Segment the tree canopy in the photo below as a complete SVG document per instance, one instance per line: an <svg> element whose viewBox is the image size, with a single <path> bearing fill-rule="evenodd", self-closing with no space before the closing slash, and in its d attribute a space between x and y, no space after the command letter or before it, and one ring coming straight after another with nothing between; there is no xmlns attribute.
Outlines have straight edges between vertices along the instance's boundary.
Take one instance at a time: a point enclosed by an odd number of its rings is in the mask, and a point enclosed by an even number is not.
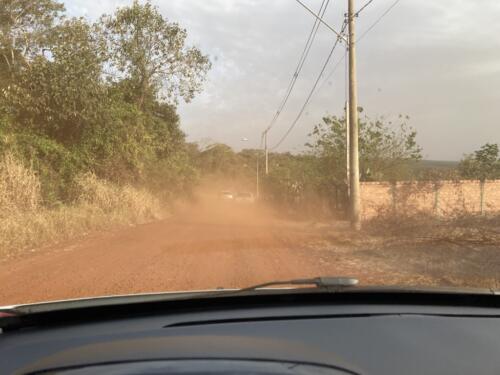
<svg viewBox="0 0 500 375"><path fill-rule="evenodd" d="M61 17L64 7L61 3L53 0L1 0L0 13L0 52L1 56L0 63L0 71L3 78L1 82L6 82L5 78L12 79L13 75L22 67L29 65L32 59L40 54L50 44L49 40L53 30L54 23Z"/></svg>
<svg viewBox="0 0 500 375"><path fill-rule="evenodd" d="M140 108L144 108L146 98L165 99L175 103L179 96L188 103L201 89L205 76L211 65L209 59L198 48L186 46L187 32L176 23L168 22L149 1L142 5L135 0L131 6L118 9L115 14L103 16L100 23L104 37L108 44L111 68L119 72L118 77L126 79L136 102Z"/></svg>
<svg viewBox="0 0 500 375"><path fill-rule="evenodd" d="M484 181L488 179L493 179L500 178L499 145L487 143L478 150L471 154L465 156L460 163L458 169L462 177L468 179L479 179L480 181Z"/></svg>
<svg viewBox="0 0 500 375"><path fill-rule="evenodd" d="M35 167L41 177L45 198L51 201L71 199L71 184L77 174L91 171L104 178L119 182L150 184L162 192L182 189L195 175L176 108L179 97L188 102L201 90L210 65L209 59L198 48L187 45L187 31L175 23L167 21L150 2L141 3L134 1L130 6L119 8L113 14L104 16L94 24L82 18L65 17L63 5L55 0L0 0L0 76L0 152L8 150L18 154Z"/></svg>
<svg viewBox="0 0 500 375"><path fill-rule="evenodd" d="M367 117L360 119L359 124L359 143L360 171L361 179L366 181L381 180L399 180L411 178L411 164L421 159L421 150L416 141L416 131L407 124L409 117L400 115L398 124L387 122L382 118L371 120ZM313 140L307 144L313 154L324 160L326 168L331 171L332 184L342 184L346 182L346 122L344 117L331 116L323 118L323 122L315 126L310 136Z"/></svg>

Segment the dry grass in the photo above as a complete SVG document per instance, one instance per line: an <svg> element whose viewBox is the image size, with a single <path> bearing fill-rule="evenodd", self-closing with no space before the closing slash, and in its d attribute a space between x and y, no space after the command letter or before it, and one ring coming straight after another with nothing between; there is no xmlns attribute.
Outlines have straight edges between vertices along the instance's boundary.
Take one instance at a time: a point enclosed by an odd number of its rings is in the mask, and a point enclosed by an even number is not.
<svg viewBox="0 0 500 375"><path fill-rule="evenodd" d="M40 182L33 172L26 168L20 163L10 154L6 154L0 161L0 219L15 215L38 210L40 205Z"/></svg>
<svg viewBox="0 0 500 375"><path fill-rule="evenodd" d="M423 212L403 215L393 214L386 212L371 219L365 223L365 232L376 236L405 238L411 241L444 242L467 244L488 245L500 246L500 215L493 215L483 216L471 213L462 212L461 214L451 215L448 217L438 216Z"/></svg>
<svg viewBox="0 0 500 375"><path fill-rule="evenodd" d="M79 198L77 207L81 209L85 212L92 212L94 216L98 216L106 220L110 220L114 223L124 224L135 223L141 223L160 218L161 217L160 202L150 193L144 189L140 189L130 186L118 186L97 178L94 174L86 174L76 179L78 187Z"/></svg>
<svg viewBox="0 0 500 375"><path fill-rule="evenodd" d="M147 191L129 186L118 186L102 180L91 174L82 175L76 179L78 198L74 205L51 209L44 208L41 203L40 184L39 180L33 171L25 167L11 155L6 155L0 159L0 258L24 249L31 248L72 238L94 231L124 225L142 223L161 218L162 214L160 207L160 202Z"/></svg>

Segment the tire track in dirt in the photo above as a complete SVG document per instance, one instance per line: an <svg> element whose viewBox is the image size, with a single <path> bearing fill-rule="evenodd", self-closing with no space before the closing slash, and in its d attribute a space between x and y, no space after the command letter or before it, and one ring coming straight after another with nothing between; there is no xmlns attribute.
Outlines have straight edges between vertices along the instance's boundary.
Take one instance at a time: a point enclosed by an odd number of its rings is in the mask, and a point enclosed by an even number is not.
<svg viewBox="0 0 500 375"><path fill-rule="evenodd" d="M188 215L160 222L133 227L41 251L18 259L11 259L0 264L0 305L105 295L168 291L242 287L279 278L303 277L316 275L316 264L295 249L311 235L283 222L262 222L252 213L248 217L233 215L228 221L221 217Z"/></svg>
<svg viewBox="0 0 500 375"><path fill-rule="evenodd" d="M0 305L108 295L157 292L214 289L218 287L239 288L273 280L327 276L355 276L365 285L393 285L397 284L434 285L441 283L450 254L444 251L428 258L436 266L429 270L422 258L422 251L403 250L397 246L387 247L380 243L372 244L333 227L320 229L308 224L274 219L267 213L250 208L228 211L228 206L215 209L188 211L164 221L132 227L91 237L6 260L0 263ZM476 268L485 262L474 261ZM487 283L480 278L478 282Z"/></svg>

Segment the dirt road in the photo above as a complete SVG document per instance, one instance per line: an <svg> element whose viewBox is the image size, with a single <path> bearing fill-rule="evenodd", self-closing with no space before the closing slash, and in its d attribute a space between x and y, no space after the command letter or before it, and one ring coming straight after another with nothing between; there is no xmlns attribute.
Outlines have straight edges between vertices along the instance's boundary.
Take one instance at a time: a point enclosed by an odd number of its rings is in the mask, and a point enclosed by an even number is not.
<svg viewBox="0 0 500 375"><path fill-rule="evenodd" d="M104 295L182 290L242 287L270 280L309 277L321 275L350 275L358 277L363 284L453 284L452 278L442 278L445 265L436 253L422 261L422 253L390 253L389 247L386 253L352 241L344 235L341 225L330 227L274 219L267 213L259 212L252 207L242 207L235 210L224 207L214 207L193 211L189 210L163 221L96 235L75 242L40 250L0 262L0 305ZM485 286L487 278L474 286ZM472 258L472 264L478 261Z"/></svg>

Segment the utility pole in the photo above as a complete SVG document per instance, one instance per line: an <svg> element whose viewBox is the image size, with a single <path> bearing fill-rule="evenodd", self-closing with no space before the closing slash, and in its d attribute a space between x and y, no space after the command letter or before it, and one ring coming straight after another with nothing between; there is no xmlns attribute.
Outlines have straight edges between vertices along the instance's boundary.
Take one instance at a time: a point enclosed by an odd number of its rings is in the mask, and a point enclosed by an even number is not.
<svg viewBox="0 0 500 375"><path fill-rule="evenodd" d="M351 227L356 230L361 230L361 205L360 192L359 169L358 136L359 132L358 127L358 114L356 64L356 47L355 24L355 17L354 0L348 0L348 20L349 72L349 131L350 145L349 149L350 175L349 174L350 196L349 202L350 208L350 215Z"/></svg>
<svg viewBox="0 0 500 375"><path fill-rule="evenodd" d="M257 154L256 172L256 198L259 199L260 192L260 188L259 171L259 155Z"/></svg>
<svg viewBox="0 0 500 375"><path fill-rule="evenodd" d="M265 156L265 174L267 175L269 174L268 159L268 153L267 136L267 129L264 134L264 138Z"/></svg>
<svg viewBox="0 0 500 375"><path fill-rule="evenodd" d="M350 142L350 138L349 131L350 133L349 118L349 101L346 101L344 110L345 110L346 135L346 174L347 196L349 199L350 193Z"/></svg>

